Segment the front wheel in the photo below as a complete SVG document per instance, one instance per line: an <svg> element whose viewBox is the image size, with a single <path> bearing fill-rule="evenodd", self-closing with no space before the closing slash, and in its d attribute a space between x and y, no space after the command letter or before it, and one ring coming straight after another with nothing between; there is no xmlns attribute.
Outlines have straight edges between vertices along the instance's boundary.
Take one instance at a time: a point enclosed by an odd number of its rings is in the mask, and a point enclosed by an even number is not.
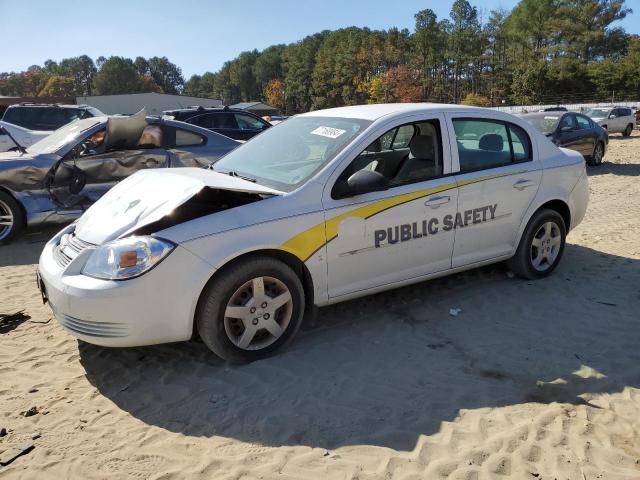
<svg viewBox="0 0 640 480"><path fill-rule="evenodd" d="M0 244L7 243L21 231L24 227L24 216L19 204L12 196L5 192L0 191Z"/></svg>
<svg viewBox="0 0 640 480"><path fill-rule="evenodd" d="M535 213L525 229L515 254L508 262L509 268L518 276L528 279L542 278L550 274L557 266L562 256L566 238L566 228L564 220L558 212L548 209L543 209Z"/></svg>
<svg viewBox="0 0 640 480"><path fill-rule="evenodd" d="M597 166L601 165L603 159L604 153L604 147L602 142L598 141L590 158L589 158L587 163L591 166Z"/></svg>
<svg viewBox="0 0 640 480"><path fill-rule="evenodd" d="M205 289L199 303L196 315L196 323L200 336L206 345L216 354L222 358L233 362L249 362L268 356L291 341L301 324L305 308L305 300L303 287L299 277L289 266L276 259L264 256L245 259L217 275Z"/></svg>

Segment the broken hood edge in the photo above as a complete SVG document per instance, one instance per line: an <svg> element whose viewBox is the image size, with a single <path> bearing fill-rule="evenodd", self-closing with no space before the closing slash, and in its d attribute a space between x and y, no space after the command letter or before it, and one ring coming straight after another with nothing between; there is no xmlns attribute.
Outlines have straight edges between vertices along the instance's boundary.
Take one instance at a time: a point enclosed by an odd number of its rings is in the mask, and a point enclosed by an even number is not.
<svg viewBox="0 0 640 480"><path fill-rule="evenodd" d="M83 241L97 245L122 237L144 226L159 220L195 195L204 188L208 188L266 195L282 195L283 192L235 177L201 168L182 168L170 170L155 169L139 171L116 185L86 211L77 222L75 233Z"/></svg>

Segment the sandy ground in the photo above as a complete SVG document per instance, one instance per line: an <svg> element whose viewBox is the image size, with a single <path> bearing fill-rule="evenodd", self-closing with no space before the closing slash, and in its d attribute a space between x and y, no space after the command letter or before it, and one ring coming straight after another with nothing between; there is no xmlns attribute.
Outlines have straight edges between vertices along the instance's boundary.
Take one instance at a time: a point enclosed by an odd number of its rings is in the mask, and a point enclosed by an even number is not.
<svg viewBox="0 0 640 480"><path fill-rule="evenodd" d="M12 245L0 247L0 314L24 309L32 319L0 327L0 426L9 432L0 439L0 458L12 448L30 441L36 448L0 470L0 479L39 478L383 479L494 479L639 479L640 471L640 133L629 139L612 136L604 165L591 171L591 201L586 220L569 235L564 260L552 277L534 283L512 278L500 264L324 309L313 325L307 325L289 350L271 359L244 366L226 366L198 342L131 349L106 349L77 342L52 320L50 312L41 302L34 280L34 265L44 242L54 231L31 232ZM452 307L463 309L457 318L448 314ZM33 406L37 414L22 415Z"/></svg>

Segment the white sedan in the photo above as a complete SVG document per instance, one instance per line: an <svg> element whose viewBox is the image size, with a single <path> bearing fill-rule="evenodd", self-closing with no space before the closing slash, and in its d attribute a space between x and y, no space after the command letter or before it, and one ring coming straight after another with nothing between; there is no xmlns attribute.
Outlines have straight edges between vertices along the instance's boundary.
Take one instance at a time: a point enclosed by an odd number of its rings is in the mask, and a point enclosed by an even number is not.
<svg viewBox="0 0 640 480"><path fill-rule="evenodd" d="M516 274L531 279L548 276L561 260L567 232L582 221L588 203L588 186L584 159L576 152L559 149L527 122L508 114L479 108L430 104L389 104L338 108L302 114L270 129L225 156L210 169L143 170L126 179L101 198L77 222L60 231L45 247L39 262L40 286L57 319L67 331L86 342L107 346L134 346L188 340L196 333L217 355L232 361L250 361L270 354L293 339L306 311L322 306L504 260Z"/></svg>

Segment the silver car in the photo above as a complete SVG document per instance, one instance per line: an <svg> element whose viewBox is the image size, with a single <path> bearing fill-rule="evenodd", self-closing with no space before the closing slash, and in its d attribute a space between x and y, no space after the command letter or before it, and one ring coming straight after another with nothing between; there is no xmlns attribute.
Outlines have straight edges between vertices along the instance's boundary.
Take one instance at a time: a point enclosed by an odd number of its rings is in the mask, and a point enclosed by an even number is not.
<svg viewBox="0 0 640 480"><path fill-rule="evenodd" d="M177 121L148 116L143 112L129 117L119 116L86 118L67 124L28 148L21 147L18 151L0 153L0 243L7 242L24 227L49 222L66 222L78 217L116 183L139 170L153 168L206 167L238 146L239 142L202 128Z"/></svg>
<svg viewBox="0 0 640 480"><path fill-rule="evenodd" d="M610 133L620 133L626 137L630 136L633 130L635 123L635 117L632 109L628 107L599 107L597 108L593 108L585 112L584 113Z"/></svg>

